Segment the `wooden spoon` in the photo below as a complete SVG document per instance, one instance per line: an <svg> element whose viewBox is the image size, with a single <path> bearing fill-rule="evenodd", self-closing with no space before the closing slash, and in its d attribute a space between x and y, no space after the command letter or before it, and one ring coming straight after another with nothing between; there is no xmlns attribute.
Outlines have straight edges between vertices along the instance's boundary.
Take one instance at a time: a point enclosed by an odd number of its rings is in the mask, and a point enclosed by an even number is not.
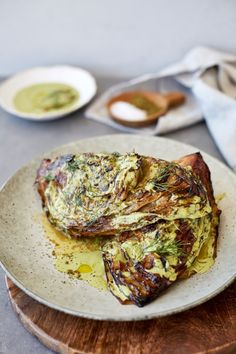
<svg viewBox="0 0 236 354"><path fill-rule="evenodd" d="M107 106L108 112L112 119L123 125L133 127L141 127L145 126L150 125L156 122L160 116L166 114L169 109L180 105L185 102L185 95L181 92L178 91L174 92L170 92L167 94L162 94L154 92L148 91L128 91L130 92L125 92L113 97L108 101ZM158 108L156 112L147 116L144 120L130 121L122 118L113 114L111 110L111 105L116 102L121 101L131 103L131 101L134 96L142 96L146 98L150 101L154 103Z"/></svg>

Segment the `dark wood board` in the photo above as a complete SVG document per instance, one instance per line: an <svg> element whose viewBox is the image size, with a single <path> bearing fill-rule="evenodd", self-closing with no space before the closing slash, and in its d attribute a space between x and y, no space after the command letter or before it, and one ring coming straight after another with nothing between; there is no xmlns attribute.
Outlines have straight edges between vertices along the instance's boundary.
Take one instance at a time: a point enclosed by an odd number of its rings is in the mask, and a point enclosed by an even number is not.
<svg viewBox="0 0 236 354"><path fill-rule="evenodd" d="M236 282L222 293L210 301L191 310L175 315L153 320L134 322L114 322L89 320L65 314L47 307L35 301L14 285L7 277L6 282L11 303L24 327L37 337L45 345L56 352L64 354L145 354L202 354L206 353L231 354L236 354Z"/></svg>

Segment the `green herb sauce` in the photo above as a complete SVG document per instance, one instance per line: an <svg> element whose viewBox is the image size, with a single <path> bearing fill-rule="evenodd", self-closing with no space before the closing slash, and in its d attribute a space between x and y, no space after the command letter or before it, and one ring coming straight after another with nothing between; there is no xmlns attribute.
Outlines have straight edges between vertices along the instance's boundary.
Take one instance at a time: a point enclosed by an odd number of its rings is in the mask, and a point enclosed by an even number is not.
<svg viewBox="0 0 236 354"><path fill-rule="evenodd" d="M161 109L157 105L145 97L141 95L134 95L130 101L130 103L137 107L138 108L147 112L148 115L151 115L156 113Z"/></svg>
<svg viewBox="0 0 236 354"><path fill-rule="evenodd" d="M59 110L66 109L74 105L79 98L79 94L77 90L70 86L65 84L59 83L40 83L42 84L37 84L26 87L17 92L14 98L13 102L16 109L21 112L30 113L35 113L39 114Z"/></svg>

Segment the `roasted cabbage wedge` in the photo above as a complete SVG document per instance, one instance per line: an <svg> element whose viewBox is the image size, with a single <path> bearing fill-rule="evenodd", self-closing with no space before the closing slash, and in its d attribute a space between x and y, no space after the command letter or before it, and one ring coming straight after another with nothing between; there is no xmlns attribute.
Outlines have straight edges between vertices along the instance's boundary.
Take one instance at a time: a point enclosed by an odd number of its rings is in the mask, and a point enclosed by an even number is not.
<svg viewBox="0 0 236 354"><path fill-rule="evenodd" d="M65 155L52 160L48 159L43 160L38 170L36 181L44 210L50 222L58 229L70 238L87 237L104 237L102 253L109 289L122 303L132 303L142 306L154 299L165 289L180 277L188 277L195 272L204 272L213 264L216 253L216 244L220 212L217 207L213 193L209 170L200 153L193 154L171 162L131 153L123 155L117 153L109 154L102 153L98 154L87 153L75 155Z"/></svg>

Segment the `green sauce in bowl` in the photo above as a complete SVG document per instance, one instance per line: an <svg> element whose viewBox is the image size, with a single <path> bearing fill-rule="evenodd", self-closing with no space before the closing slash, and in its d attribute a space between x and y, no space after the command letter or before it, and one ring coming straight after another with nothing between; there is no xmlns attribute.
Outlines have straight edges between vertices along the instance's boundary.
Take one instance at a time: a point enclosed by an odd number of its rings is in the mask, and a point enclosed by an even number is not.
<svg viewBox="0 0 236 354"><path fill-rule="evenodd" d="M64 110L74 105L78 101L79 97L79 92L71 86L65 84L59 83L41 83L26 87L18 91L15 96L13 102L16 109L21 112L42 114L43 113L59 110Z"/></svg>

